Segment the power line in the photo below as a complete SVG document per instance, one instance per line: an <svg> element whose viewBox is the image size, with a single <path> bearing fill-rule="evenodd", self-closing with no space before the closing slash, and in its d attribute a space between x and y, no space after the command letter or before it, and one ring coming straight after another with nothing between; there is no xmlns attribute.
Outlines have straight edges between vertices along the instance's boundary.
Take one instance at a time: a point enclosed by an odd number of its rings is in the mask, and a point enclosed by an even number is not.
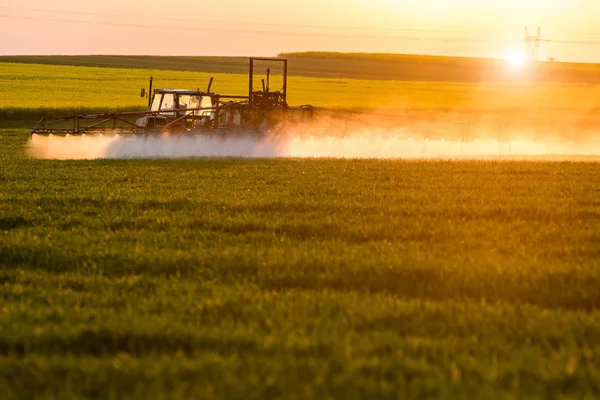
<svg viewBox="0 0 600 400"><path fill-rule="evenodd" d="M140 19L202 23L233 24L237 25L260 26L283 27L305 28L318 29L347 30L379 31L396 32L425 32L448 33L472 33L483 32L479 30L438 29L423 29L401 28L378 28L368 27L346 26L311 25L299 24L281 24L254 22L240 21L208 20L202 20L187 18L163 17L157 17L102 13L82 12L19 7L0 6L0 9L4 9L18 11L29 11L76 15L95 16L117 18Z"/></svg>
<svg viewBox="0 0 600 400"><path fill-rule="evenodd" d="M162 29L199 32L251 34L302 37L311 37L320 38L325 37L347 39L362 39L428 42L461 43L518 42L518 40L494 40L489 38L463 37L394 36L388 35L369 35L349 33L309 32L300 32L276 31L261 29L226 28L193 27L178 25L153 25L130 22L121 22L73 19L53 17L41 17L0 14L0 18L82 24L140 28L157 30ZM345 30L354 30L376 32L404 32L427 33L480 33L484 31L468 30L454 30L394 28L378 28L343 26L306 25L298 24L282 24L236 21L212 20L198 20L187 18L136 16L121 15L105 13L66 11L35 8L0 6L0 9L41 12L100 17L121 18L166 21L178 21L183 22L229 24L263 27L298 28ZM542 39L538 36L537 43L542 42L563 44L600 45L600 41L592 40L574 40ZM600 35L600 32L568 32L556 34L573 35Z"/></svg>
<svg viewBox="0 0 600 400"><path fill-rule="evenodd" d="M488 39L472 38L425 37L407 36L393 36L346 34L320 33L300 32L276 32L269 30L257 30L222 28L213 28L191 27L176 25L153 25L134 23L123 23L107 21L79 20L60 18L34 17L28 16L19 16L0 14L0 18L40 21L71 23L90 25L99 25L121 27L132 27L156 30L161 29L200 32L223 33L254 34L261 34L283 36L312 37L319 38L326 37L348 39L366 39L408 41L423 41L460 42L467 43L488 42L493 41Z"/></svg>
<svg viewBox="0 0 600 400"><path fill-rule="evenodd" d="M468 33L501 32L501 30L461 29L426 29L404 28L379 28L369 27L347 26L314 25L300 24L280 24L259 22L215 20L203 20L188 18L166 17L158 17L134 15L113 14L107 13L85 12L66 10L56 10L40 8L35 8L4 6L0 6L1 9L20 11L27 11L53 13L75 15L96 16L116 18L138 19L189 22L200 23L206 23L229 24L255 26L288 27L318 29L347 30L377 31L398 32L414 32L451 33ZM600 35L600 31L594 32L555 32L556 35Z"/></svg>
<svg viewBox="0 0 600 400"><path fill-rule="evenodd" d="M573 44L592 45L600 45L600 41L582 41L566 40L546 39L540 39L541 42L546 42L564 44Z"/></svg>
<svg viewBox="0 0 600 400"><path fill-rule="evenodd" d="M562 35L580 35L595 36L600 35L600 32L556 32L553 34Z"/></svg>

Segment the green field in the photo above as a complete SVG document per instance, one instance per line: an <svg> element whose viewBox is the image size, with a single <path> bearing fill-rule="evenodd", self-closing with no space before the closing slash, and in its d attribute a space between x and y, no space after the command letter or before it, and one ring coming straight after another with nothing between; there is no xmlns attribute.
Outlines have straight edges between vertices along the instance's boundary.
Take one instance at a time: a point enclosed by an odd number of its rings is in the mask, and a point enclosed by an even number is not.
<svg viewBox="0 0 600 400"><path fill-rule="evenodd" d="M31 126L39 116L145 108L139 92L151 74L159 87L201 88L215 75L214 91L244 94L247 82L243 71L166 71L157 66L123 64L86 66L44 65L37 59L0 62L0 399L355 399L600 399L600 162L336 160L332 159L177 159L62 161L29 158L25 150ZM587 82L498 82L438 81L366 79L345 76L332 60L337 77L292 75L290 103L402 113L411 119L465 118L505 129L535 129L546 133L572 132L574 139L597 134L600 86ZM374 55L295 54L290 58L343 60L347 69L365 59L386 62L427 62L432 70L448 62L480 64L480 60Z"/></svg>
<svg viewBox="0 0 600 400"><path fill-rule="evenodd" d="M516 82L520 81L535 82L600 83L600 66L593 64L561 63L535 62L530 64L524 71L511 71L507 66L507 60L391 54L362 54L306 52L302 53L284 53L279 56L289 59L290 74L296 76L322 78L339 78L354 79L476 83L485 82ZM87 55L89 56L0 56L0 62L26 63L117 68L150 69L212 73L246 74L249 60L245 57L134 56Z"/></svg>
<svg viewBox="0 0 600 400"><path fill-rule="evenodd" d="M2 131L0 149L0 392L3 400L27 398L223 398L592 399L600 397L600 249L599 163L489 162L419 162L356 160L255 160L223 159L65 162L28 159L23 153L26 131Z"/></svg>
<svg viewBox="0 0 600 400"><path fill-rule="evenodd" d="M595 130L600 122L600 85L585 83L572 84L560 83L474 83L346 79L342 78L316 78L292 76L289 83L289 102L293 105L311 104L315 106L367 110L405 115L414 121L456 120L469 122L487 129L537 130L545 134L551 133L572 139ZM211 76L216 78L212 89L218 93L247 94L247 76L243 74L214 74L195 72L45 65L35 64L0 63L0 123L22 124L27 119L32 127L41 116L58 116L96 112L145 109L146 100L139 97L140 89L148 85L148 76L154 76L156 87L205 88Z"/></svg>

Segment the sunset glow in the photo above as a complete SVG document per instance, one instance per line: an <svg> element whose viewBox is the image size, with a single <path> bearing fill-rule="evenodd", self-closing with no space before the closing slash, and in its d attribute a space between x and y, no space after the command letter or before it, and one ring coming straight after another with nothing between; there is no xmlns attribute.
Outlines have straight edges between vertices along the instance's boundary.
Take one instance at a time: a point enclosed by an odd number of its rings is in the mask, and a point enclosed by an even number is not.
<svg viewBox="0 0 600 400"><path fill-rule="evenodd" d="M320 0L286 1L260 0L250 3L243 0L232 0L226 3L182 0L174 7L166 7L164 2L156 0L123 2L115 0L107 0L100 3L57 0L50 3L44 0L5 0L0 7L0 34L9 40L0 41L0 54L141 54L176 55L274 55L280 52L313 50L326 51L412 53L503 58L502 49L508 46L524 48L524 27L542 28L544 42L540 52L540 59L555 58L560 61L600 61L599 53L590 43L600 38L596 28L600 6L593 0L553 1L530 0L525 2L515 0L497 1L460 0L453 2L438 0L375 0L368 2L356 0Z"/></svg>
<svg viewBox="0 0 600 400"><path fill-rule="evenodd" d="M526 56L523 54L516 53L508 56L506 59L510 67L514 69L522 69L525 64L526 60Z"/></svg>

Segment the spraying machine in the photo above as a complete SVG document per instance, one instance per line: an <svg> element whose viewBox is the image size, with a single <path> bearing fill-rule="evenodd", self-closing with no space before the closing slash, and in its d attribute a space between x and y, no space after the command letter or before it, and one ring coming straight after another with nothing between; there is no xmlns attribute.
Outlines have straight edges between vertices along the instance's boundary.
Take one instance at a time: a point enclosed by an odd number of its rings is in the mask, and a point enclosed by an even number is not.
<svg viewBox="0 0 600 400"><path fill-rule="evenodd" d="M142 89L141 96L148 99L147 110L70 116L56 118L42 118L32 130L32 134L43 135L125 134L146 136L157 135L204 135L226 137L233 135L247 135L268 136L284 132L300 135L343 137L350 133L374 132L378 134L382 131L393 132L394 137L405 135L407 139L419 137L425 141L454 137L455 140L466 140L468 133L467 125L454 122L447 124L418 123L400 115L380 114L364 111L319 108L308 105L300 106L288 106L288 60L281 58L249 58L248 95L219 94L212 91L213 77L205 90L173 89L152 89L153 81L151 77L149 90ZM273 71L277 72L276 80L283 85L277 90L272 90ZM256 76L258 62L263 66L268 65L262 78Z"/></svg>
<svg viewBox="0 0 600 400"><path fill-rule="evenodd" d="M315 115L315 107L309 106L290 107L287 102L288 60L279 58L249 58L249 82L247 95L236 95L218 94L211 91L213 78L211 78L206 91L177 89L152 89L153 81L151 77L149 90L142 89L141 96L149 98L147 111L138 111L71 116L50 119L42 118L32 130L32 134L68 134L72 135L101 133L138 134L146 135L171 133L186 134L201 134L270 133L293 125L310 124ZM255 67L257 62L279 63L283 74L283 86L277 90L271 90L271 68L266 69L266 77L261 79L259 89L255 88Z"/></svg>
<svg viewBox="0 0 600 400"><path fill-rule="evenodd" d="M249 58L248 93L242 95L220 94L212 91L213 77L204 90L176 89L154 89L151 77L149 90L142 89L141 96L148 99L147 110L70 116L55 118L42 118L32 130L32 143L35 135L52 136L82 136L79 145L93 151L94 146L83 135L108 136L107 141L120 140L117 135L131 135L134 143L141 136L144 143L154 143L152 136L193 136L195 144L216 141L227 147L239 136L262 143L291 141L297 147L307 149L291 154L356 155L365 154L366 149L372 149L368 154L396 156L401 153L425 156L451 154L512 154L513 150L510 133L501 128L473 134L468 121L432 116L430 110L417 110L411 114L384 114L368 111L318 108L310 105L292 106L288 105L288 60L281 58ZM43 146L43 157L54 154L64 158L65 149L74 141L47 137L36 141ZM269 66L261 78L255 72L265 65ZM231 152L225 151L218 153L240 155L233 145ZM278 89L272 90L272 80L277 82ZM214 154L207 150L200 154Z"/></svg>

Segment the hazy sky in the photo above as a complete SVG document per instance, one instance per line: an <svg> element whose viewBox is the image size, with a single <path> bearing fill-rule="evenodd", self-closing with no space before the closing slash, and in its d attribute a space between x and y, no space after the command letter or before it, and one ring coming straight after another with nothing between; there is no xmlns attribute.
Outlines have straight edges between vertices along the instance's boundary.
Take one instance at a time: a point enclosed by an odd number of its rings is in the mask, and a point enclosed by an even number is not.
<svg viewBox="0 0 600 400"><path fill-rule="evenodd" d="M410 53L499 57L524 51L524 26L534 30L541 26L543 39L573 42L599 42L594 44L544 42L541 46L540 59L554 57L562 61L600 61L600 1L596 0L293 0L182 0L170 1L148 0L108 0L98 1L52 0L1 0L0 8L0 54L142 54L177 55L274 55L280 52L309 50Z"/></svg>

